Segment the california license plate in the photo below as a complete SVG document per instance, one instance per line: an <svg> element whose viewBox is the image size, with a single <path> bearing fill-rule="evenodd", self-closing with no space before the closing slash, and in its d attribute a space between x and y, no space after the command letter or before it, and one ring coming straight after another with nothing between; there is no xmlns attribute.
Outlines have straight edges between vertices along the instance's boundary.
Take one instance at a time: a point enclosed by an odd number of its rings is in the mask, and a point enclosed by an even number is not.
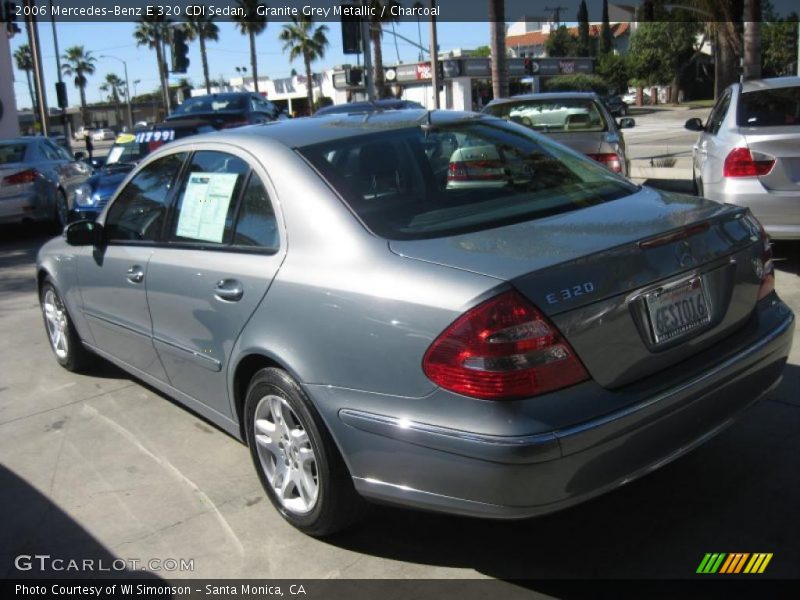
<svg viewBox="0 0 800 600"><path fill-rule="evenodd" d="M645 297L654 343L660 344L682 336L709 323L711 319L711 308L702 278L698 276L690 279L666 286L648 294Z"/></svg>

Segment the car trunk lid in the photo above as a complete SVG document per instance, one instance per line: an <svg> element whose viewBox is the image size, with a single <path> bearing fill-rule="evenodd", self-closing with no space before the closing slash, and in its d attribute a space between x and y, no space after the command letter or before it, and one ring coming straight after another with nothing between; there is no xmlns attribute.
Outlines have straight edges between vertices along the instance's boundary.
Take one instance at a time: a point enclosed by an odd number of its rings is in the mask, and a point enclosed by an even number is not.
<svg viewBox="0 0 800 600"><path fill-rule="evenodd" d="M554 322L597 382L606 387L618 387L688 358L729 334L744 322L755 305L759 284L752 262L758 257L758 237L742 209L687 196L663 193L646 188L625 198L534 221L484 231L431 240L390 241L391 250L402 256L476 272L509 282ZM657 318L673 301L679 305L685 300L698 303L686 310L709 309L707 320L686 318L686 331L677 331L679 322L670 322L669 335L658 336Z"/></svg>
<svg viewBox="0 0 800 600"><path fill-rule="evenodd" d="M765 188L771 191L787 191L800 192L800 130L800 126L792 126L749 128L745 127L740 129L746 144L751 151L774 157L775 163L770 171L765 175L760 176L759 180Z"/></svg>

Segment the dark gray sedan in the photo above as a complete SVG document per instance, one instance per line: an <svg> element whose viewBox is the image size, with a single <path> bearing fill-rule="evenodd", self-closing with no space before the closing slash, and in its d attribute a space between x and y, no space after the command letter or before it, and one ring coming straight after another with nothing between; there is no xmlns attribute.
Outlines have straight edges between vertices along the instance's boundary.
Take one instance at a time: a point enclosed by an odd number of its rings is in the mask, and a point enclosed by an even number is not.
<svg viewBox="0 0 800 600"><path fill-rule="evenodd" d="M88 179L92 173L91 167L71 157L65 149L47 137L21 137L0 140L0 223L19 223L39 221L55 221L60 227L68 222L68 201L74 189Z"/></svg>
<svg viewBox="0 0 800 600"><path fill-rule="evenodd" d="M124 181L97 222L76 222L41 249L36 268L45 326L58 363L78 371L99 354L246 442L266 494L288 522L311 535L327 535L359 516L363 499L450 513L497 518L521 518L554 511L618 487L677 458L718 433L778 383L791 345L794 315L775 293L771 251L765 232L746 209L636 186L587 158L517 124L484 115L450 112L390 111L371 114L295 120L178 140L149 155Z"/></svg>

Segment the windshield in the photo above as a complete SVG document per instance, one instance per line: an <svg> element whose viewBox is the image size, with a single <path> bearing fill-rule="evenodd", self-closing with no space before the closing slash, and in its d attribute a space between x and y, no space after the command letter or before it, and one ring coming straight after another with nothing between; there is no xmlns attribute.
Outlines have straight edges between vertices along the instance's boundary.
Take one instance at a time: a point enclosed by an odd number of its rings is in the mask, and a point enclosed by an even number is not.
<svg viewBox="0 0 800 600"><path fill-rule="evenodd" d="M787 87L761 90L742 94L739 102L737 114L737 125L745 127L800 125L800 87Z"/></svg>
<svg viewBox="0 0 800 600"><path fill-rule="evenodd" d="M215 95L203 96L188 99L173 111L172 115L187 115L203 113L227 111L243 111L246 107L246 96L239 94L213 94Z"/></svg>
<svg viewBox="0 0 800 600"><path fill-rule="evenodd" d="M546 139L501 122L474 122L438 128L426 133L420 128L361 136L299 148L298 152L306 158L341 196L351 209L373 233L389 239L416 239L438 237L485 229L573 210L629 195L639 188L594 162Z"/></svg>
<svg viewBox="0 0 800 600"><path fill-rule="evenodd" d="M0 164L6 164L23 162L28 144L22 143L11 143L9 144L0 144Z"/></svg>
<svg viewBox="0 0 800 600"><path fill-rule="evenodd" d="M547 132L559 131L572 132L601 132L607 129L605 121L595 102L591 99L575 98L554 99L528 99L510 102L506 102L486 107L484 112L511 121L521 124L538 131Z"/></svg>

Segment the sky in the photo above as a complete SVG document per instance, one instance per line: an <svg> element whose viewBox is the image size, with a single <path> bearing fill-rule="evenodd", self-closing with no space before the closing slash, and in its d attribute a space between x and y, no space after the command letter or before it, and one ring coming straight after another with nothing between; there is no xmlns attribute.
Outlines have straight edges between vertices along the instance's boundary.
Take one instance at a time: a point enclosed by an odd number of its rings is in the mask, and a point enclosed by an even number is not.
<svg viewBox="0 0 800 600"><path fill-rule="evenodd" d="M135 23L96 22L91 23L57 22L58 48L62 56L68 46L83 45L97 57L95 74L88 79L87 102L106 100L106 94L98 89L107 73L114 73L124 80L123 64L118 60L102 56L113 56L126 62L133 95L155 91L159 84L155 52L145 47L137 47L133 37ZM207 42L210 77L214 79L240 76L234 68L245 66L250 73L248 39L240 33L232 22L219 22L219 42ZM290 64L278 36L283 24L274 22L257 38L258 66L259 77L266 75L274 79L289 76L293 67L301 74L304 69L301 59ZM489 24L484 22L441 22L437 29L440 51L457 48L471 49L489 43ZM51 23L42 21L38 23L48 105L56 107L55 86L57 72ZM312 69L317 72L343 64L356 62L356 56L341 54L341 30L338 22L330 22L327 35L330 43L324 59L313 64ZM419 49L400 39L396 39L387 31L383 39L384 64L393 64L400 61L417 62ZM190 66L185 76L197 87L203 86L202 65L198 42L190 43ZM25 73L15 69L15 90L18 108L31 107ZM419 42L417 23L395 23L396 33ZM12 54L21 45L28 42L27 33L23 25L23 31L10 40ZM79 93L71 81L66 81L70 105L79 105ZM428 46L428 23L423 21L420 27L423 46ZM177 75L172 82L185 75Z"/></svg>

